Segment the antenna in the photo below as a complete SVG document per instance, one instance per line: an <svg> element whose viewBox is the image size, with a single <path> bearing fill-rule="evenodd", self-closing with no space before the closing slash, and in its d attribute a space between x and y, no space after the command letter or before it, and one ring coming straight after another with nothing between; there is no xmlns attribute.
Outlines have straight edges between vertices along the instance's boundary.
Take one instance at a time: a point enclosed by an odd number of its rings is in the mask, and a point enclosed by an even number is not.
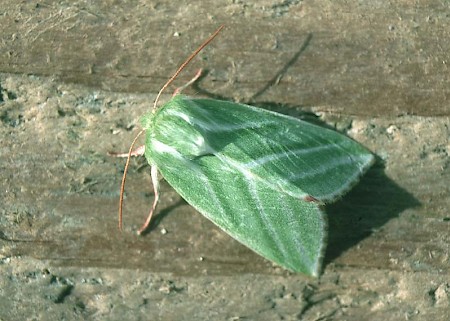
<svg viewBox="0 0 450 321"><path fill-rule="evenodd" d="M162 93L175 79L179 74L191 61L194 57L198 55L198 53L212 41L224 27L224 25L221 25L209 38L204 41L202 45L201 45L184 61L173 75L165 84L161 89L158 94L155 100L153 107L153 113L155 112L157 103Z"/></svg>
<svg viewBox="0 0 450 321"><path fill-rule="evenodd" d="M224 25L222 25L210 36L183 62L170 79L166 82L157 95L153 106L152 113L156 112L156 106L162 93L176 78L180 73L202 49L208 45L218 34L224 27ZM123 205L125 185L126 178L131 156L133 153L133 148L138 138L144 133L146 129L142 129L135 138L134 138L129 150L122 180L120 192L119 209L119 230L123 231L122 230L123 220ZM197 79L200 75L200 71L199 71L194 79Z"/></svg>

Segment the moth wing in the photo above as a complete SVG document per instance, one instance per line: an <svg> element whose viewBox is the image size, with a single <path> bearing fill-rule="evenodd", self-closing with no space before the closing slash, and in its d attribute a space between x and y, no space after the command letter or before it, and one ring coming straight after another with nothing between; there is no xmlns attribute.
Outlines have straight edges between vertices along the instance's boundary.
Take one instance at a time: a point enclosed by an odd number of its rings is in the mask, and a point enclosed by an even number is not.
<svg viewBox="0 0 450 321"><path fill-rule="evenodd" d="M256 252L288 269L316 276L319 272L323 249L325 245L326 221L318 203L313 200L332 201L349 189L367 169L373 161L373 155L359 144L349 138L332 131L286 116L242 104L206 99L193 99L183 96L176 96L154 114L143 118L143 126L148 129L146 148L146 156L151 164L157 165L164 177L187 202L233 237Z"/></svg>
<svg viewBox="0 0 450 321"><path fill-rule="evenodd" d="M224 162L230 164L242 173L263 178L276 189L300 198L311 196L318 200L326 202L332 201L344 194L358 181L360 176L373 164L374 157L366 148L353 140L339 133L287 116L251 106L229 102L206 99L193 99L181 95L180 104L184 117L204 135L209 153L213 153Z"/></svg>
<svg viewBox="0 0 450 321"><path fill-rule="evenodd" d="M303 201L284 193L280 193L267 184L243 174L213 155L204 156L191 160L185 158L173 152L156 155L154 160L159 166L160 171L169 184L191 205L232 237L264 257L292 271L299 272L315 276L319 274L323 250L325 246L326 222L324 215L316 203Z"/></svg>

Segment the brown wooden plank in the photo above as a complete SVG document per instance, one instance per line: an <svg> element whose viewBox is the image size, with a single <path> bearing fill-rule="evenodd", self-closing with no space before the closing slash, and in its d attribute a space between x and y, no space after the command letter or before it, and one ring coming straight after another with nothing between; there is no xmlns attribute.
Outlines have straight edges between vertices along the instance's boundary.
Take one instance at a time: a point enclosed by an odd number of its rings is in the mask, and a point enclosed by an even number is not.
<svg viewBox="0 0 450 321"><path fill-rule="evenodd" d="M450 162L448 88L449 21L446 4L429 1L414 2L344 2L322 1L295 1L109 2L47 1L43 3L24 2L4 4L0 22L3 37L0 46L0 179L3 188L0 198L0 319L23 319L31 314L43 320L54 314L56 319L78 318L157 319L304 319L389 320L423 318L446 321L449 306ZM357 186L339 202L328 207L329 239L323 275L317 281L285 272L238 244L187 205L166 183L162 183L163 196L159 215L151 233L139 238L133 233L145 217L153 199L147 165L143 159L133 160L128 179L125 209L125 232L117 232L117 201L123 161L108 157L107 151L125 151L139 126L138 118L151 107L155 94L181 61L222 22L227 28L178 80L181 85L201 66L209 71L196 87L186 89L186 94L210 94L245 102L252 101L263 107L337 128L373 150L378 161Z"/></svg>
<svg viewBox="0 0 450 321"><path fill-rule="evenodd" d="M226 30L197 61L192 68L203 67L211 71L203 86L211 91L233 99L247 101L277 76L279 81L264 92L257 100L308 107L317 106L347 114L373 116L414 114L428 116L449 115L450 109L447 103L449 96L448 55L450 44L445 39L449 38L450 23L446 17L446 5L424 1L422 5L397 2L385 3L381 6L368 2L349 7L346 3L322 1L310 2L288 2L278 6L269 2L247 5L242 2L233 3L212 1L197 3L165 1L131 6L125 3L111 6L108 2L96 2L86 5L76 2L64 3L49 1L41 4L21 3L9 7L8 13L0 17L0 26L5 36L1 48L0 71L40 75L57 76L64 80L110 90L155 93L180 62L210 33L220 24L226 24ZM184 79L191 77L188 71Z"/></svg>

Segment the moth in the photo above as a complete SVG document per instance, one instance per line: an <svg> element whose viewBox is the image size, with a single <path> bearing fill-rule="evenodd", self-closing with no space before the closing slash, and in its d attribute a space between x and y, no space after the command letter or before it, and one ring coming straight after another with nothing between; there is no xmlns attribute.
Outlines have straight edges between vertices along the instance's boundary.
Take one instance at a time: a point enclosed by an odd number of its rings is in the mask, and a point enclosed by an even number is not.
<svg viewBox="0 0 450 321"><path fill-rule="evenodd" d="M145 144L133 152L134 140L128 155L144 155L151 167L151 173L155 194L155 199L147 220L138 233L143 231L148 227L159 200L159 174L163 177L190 205L235 239L262 256L289 270L312 276L319 276L327 236L326 219L322 205L335 201L351 188L374 161L374 156L364 146L341 134L282 114L243 104L212 99L187 97L177 92L170 101L157 109L156 104L161 93L200 50L208 44L221 30L223 25L194 52L163 87L157 97L153 110L142 117L141 124L146 135ZM122 227L122 209L125 174L122 183L118 226ZM190 83L200 76L199 72ZM129 165L128 156L125 173Z"/></svg>

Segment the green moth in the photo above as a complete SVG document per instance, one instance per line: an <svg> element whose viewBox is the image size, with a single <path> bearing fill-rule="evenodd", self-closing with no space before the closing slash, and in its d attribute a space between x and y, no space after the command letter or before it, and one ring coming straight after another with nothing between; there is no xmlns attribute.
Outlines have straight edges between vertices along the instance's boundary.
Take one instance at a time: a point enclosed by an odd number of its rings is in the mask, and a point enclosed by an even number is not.
<svg viewBox="0 0 450 321"><path fill-rule="evenodd" d="M159 197L158 172L193 207L232 237L262 256L289 270L315 276L319 275L327 235L325 215L322 210L323 204L334 201L351 188L374 161L373 155L365 148L351 139L334 131L313 125L295 118L243 104L210 99L191 98L177 93L169 102L143 116L141 122L146 135L145 147L141 147L135 154L144 154L151 167L152 179L155 190L155 201L151 212L141 231L148 226ZM220 30L219 29L194 54L201 50ZM188 63L188 59L172 78Z"/></svg>

